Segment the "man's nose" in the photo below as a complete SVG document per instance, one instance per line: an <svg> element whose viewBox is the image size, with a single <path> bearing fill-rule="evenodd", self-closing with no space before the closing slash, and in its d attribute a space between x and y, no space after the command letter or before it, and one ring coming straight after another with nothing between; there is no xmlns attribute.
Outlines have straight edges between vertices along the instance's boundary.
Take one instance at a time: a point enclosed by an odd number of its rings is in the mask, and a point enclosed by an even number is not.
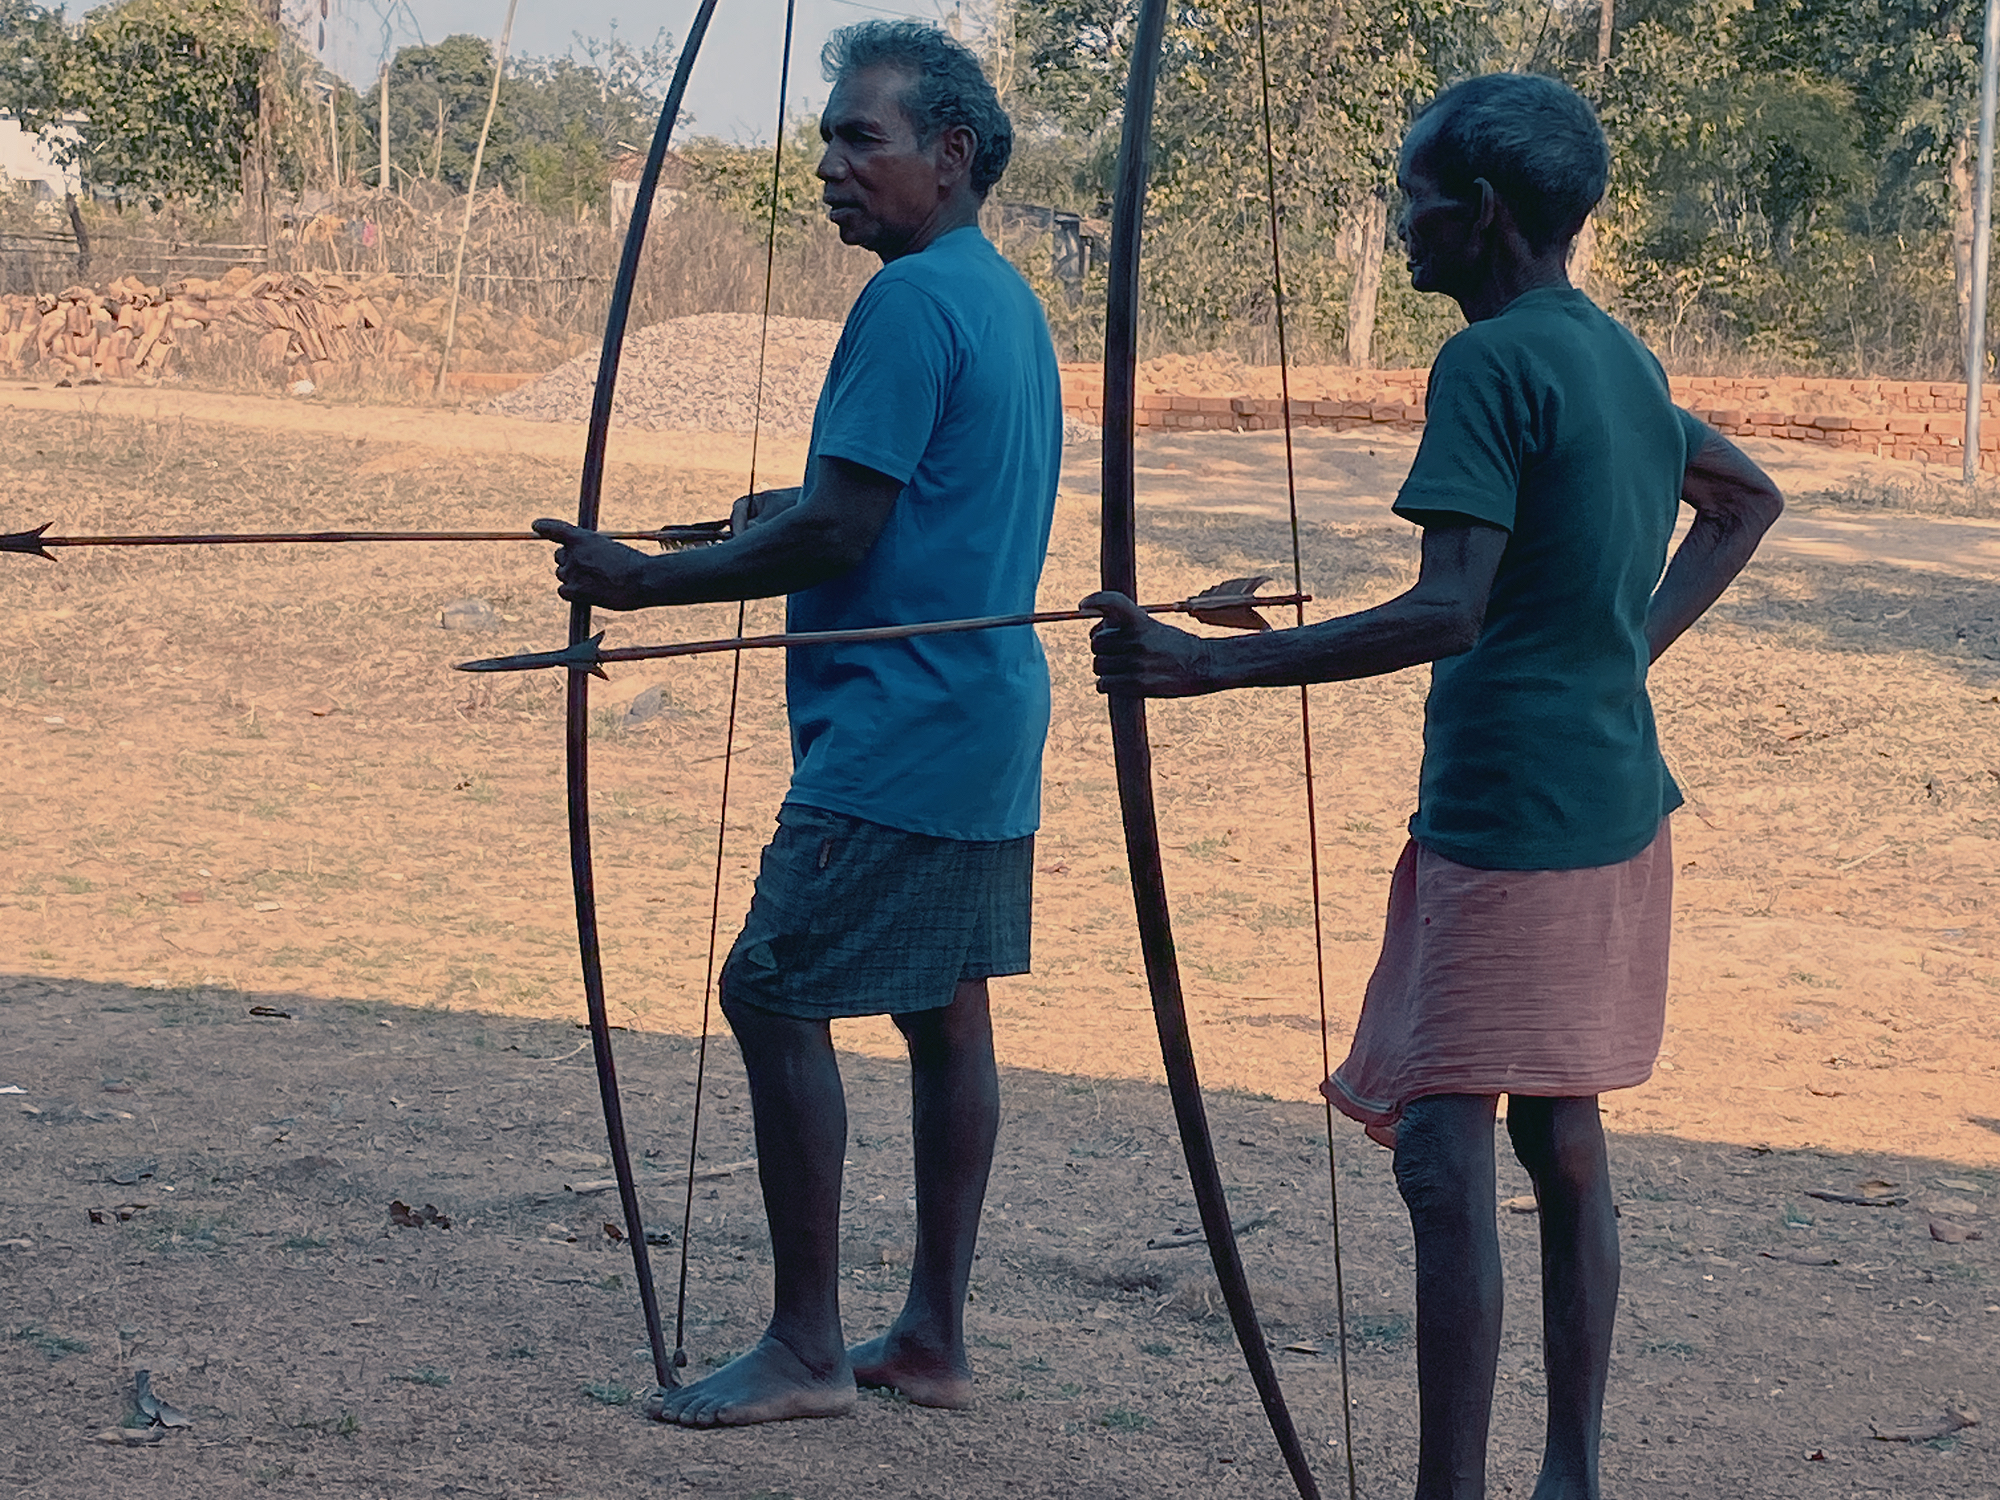
<svg viewBox="0 0 2000 1500"><path fill-rule="evenodd" d="M837 180L846 173L844 163L837 159L839 154L834 146L830 144L825 149L815 169L815 175L822 181L831 182Z"/></svg>

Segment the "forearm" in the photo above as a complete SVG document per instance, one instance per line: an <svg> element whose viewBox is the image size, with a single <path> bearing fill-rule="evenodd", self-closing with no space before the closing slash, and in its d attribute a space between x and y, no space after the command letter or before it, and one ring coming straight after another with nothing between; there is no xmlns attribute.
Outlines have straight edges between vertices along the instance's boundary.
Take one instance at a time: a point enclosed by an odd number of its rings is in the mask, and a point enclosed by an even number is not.
<svg viewBox="0 0 2000 1500"><path fill-rule="evenodd" d="M722 543L649 557L639 575L643 607L668 606L786 595L836 578L860 563L850 539L828 514L798 506L798 490L774 492L791 498L777 514L761 513L756 525Z"/></svg>
<svg viewBox="0 0 2000 1500"><path fill-rule="evenodd" d="M1776 514L1774 510L1769 517L1699 513L1674 554L1650 601L1645 627L1651 661L1657 661L1717 600L1747 564Z"/></svg>
<svg viewBox="0 0 2000 1500"><path fill-rule="evenodd" d="M1457 600L1427 600L1407 593L1368 610L1309 626L1208 641L1210 668L1204 675L1210 691L1348 680L1380 675L1467 652L1478 638L1478 624Z"/></svg>

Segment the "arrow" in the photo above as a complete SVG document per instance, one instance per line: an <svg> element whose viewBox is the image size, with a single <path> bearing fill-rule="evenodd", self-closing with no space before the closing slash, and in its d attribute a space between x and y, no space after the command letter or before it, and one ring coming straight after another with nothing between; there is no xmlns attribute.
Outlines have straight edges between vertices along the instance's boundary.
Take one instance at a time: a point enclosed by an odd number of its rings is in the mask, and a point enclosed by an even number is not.
<svg viewBox="0 0 2000 1500"><path fill-rule="evenodd" d="M742 650L885 641L931 635L1102 618L1097 611L1065 610L815 632L790 632L653 646L602 648L603 631L562 650L523 653L456 664L455 669L468 672L505 672L559 667L603 677L602 664L712 654ZM1306 594L1259 596L1255 590L1270 580L1264 576L1228 580L1188 599L1140 607L1152 614L1182 613L1207 624L1252 631L1271 629L1257 611L1260 606L1303 604L1313 597Z"/></svg>
<svg viewBox="0 0 2000 1500"><path fill-rule="evenodd" d="M365 543L544 542L532 532L416 532L350 531L72 536L47 536L51 522L36 529L0 535L0 551L39 556L53 561L49 548ZM610 531L602 534L617 540L651 541L664 548L709 544L726 539L732 534L729 520L663 526L650 531Z"/></svg>

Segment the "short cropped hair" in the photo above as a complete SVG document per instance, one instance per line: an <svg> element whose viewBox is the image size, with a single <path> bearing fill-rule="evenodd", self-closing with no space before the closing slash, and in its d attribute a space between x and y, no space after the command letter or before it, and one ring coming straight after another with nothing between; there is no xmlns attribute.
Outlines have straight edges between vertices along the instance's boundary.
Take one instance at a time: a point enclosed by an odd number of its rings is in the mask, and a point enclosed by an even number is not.
<svg viewBox="0 0 2000 1500"><path fill-rule="evenodd" d="M1565 83L1544 75L1497 73L1466 80L1441 93L1418 117L1411 130L1427 129L1418 154L1427 172L1454 198L1476 198L1476 181L1484 177L1510 209L1530 247L1539 253L1572 240L1606 189L1610 163L1609 144L1590 104Z"/></svg>
<svg viewBox="0 0 2000 1500"><path fill-rule="evenodd" d="M921 144L928 146L943 129L964 125L977 139L970 177L972 188L983 198L1002 175L1011 155L1014 129L974 53L935 26L910 20L878 20L858 23L834 31L821 52L822 74L833 83L848 73L876 66L894 67L910 76L901 102Z"/></svg>

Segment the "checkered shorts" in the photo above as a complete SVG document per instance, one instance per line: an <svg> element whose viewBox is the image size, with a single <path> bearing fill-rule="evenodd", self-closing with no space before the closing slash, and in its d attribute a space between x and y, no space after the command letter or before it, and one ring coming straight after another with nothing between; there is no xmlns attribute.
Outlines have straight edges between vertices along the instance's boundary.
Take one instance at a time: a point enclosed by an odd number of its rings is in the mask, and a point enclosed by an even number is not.
<svg viewBox="0 0 2000 1500"><path fill-rule="evenodd" d="M722 984L731 1000L807 1020L914 1012L950 1005L957 983L1026 972L1029 967L1034 837L995 842L958 841L902 831L835 812L787 803L780 811L777 830L763 854L750 912L722 970Z"/></svg>

